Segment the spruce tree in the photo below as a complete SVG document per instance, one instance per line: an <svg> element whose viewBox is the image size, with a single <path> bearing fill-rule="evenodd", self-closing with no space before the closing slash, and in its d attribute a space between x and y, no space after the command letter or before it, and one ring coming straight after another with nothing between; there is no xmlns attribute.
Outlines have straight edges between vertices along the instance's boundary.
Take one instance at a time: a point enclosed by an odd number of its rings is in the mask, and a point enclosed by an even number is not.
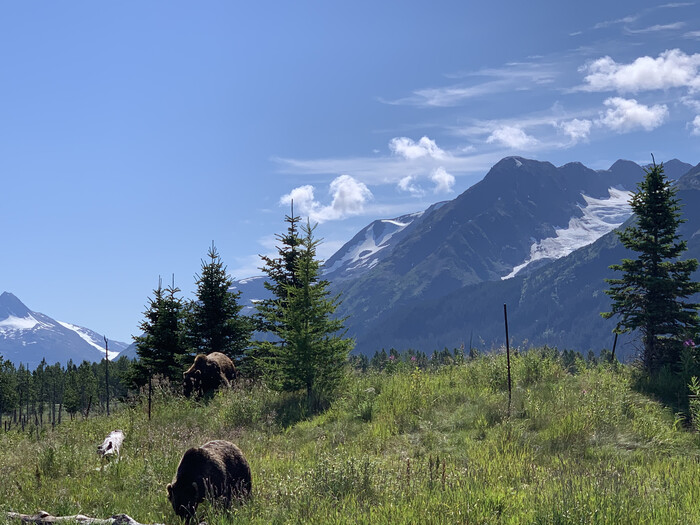
<svg viewBox="0 0 700 525"><path fill-rule="evenodd" d="M181 382L183 366L188 357L188 353L182 339L184 312L184 306L181 298L175 296L180 290L173 284L164 290L160 278L158 286L154 291L154 297L150 299L147 309L144 313L144 319L140 325L142 335L134 337L137 347L138 360L134 362L131 375L131 382L137 386L142 386L154 375L160 374L175 382Z"/></svg>
<svg viewBox="0 0 700 525"><path fill-rule="evenodd" d="M646 173L645 179L640 183L630 202L635 215L633 224L617 233L623 245L638 254L637 259L623 259L620 264L612 265L611 269L622 272L622 277L607 280L611 288L605 292L612 298L611 311L602 314L604 318L619 317L615 332L622 333L639 330L642 338L642 363L648 372L653 372L665 365L678 365L684 340L695 335L699 329L698 304L686 300L700 291L700 283L692 281L691 275L699 267L696 259L679 260L680 255L686 250L686 242L680 239L678 228L684 221L681 217L681 207L676 195L677 191L664 174L663 165L654 164Z"/></svg>
<svg viewBox="0 0 700 525"><path fill-rule="evenodd" d="M282 344L279 332L282 325L282 312L287 303L288 289L293 288L298 288L300 284L296 272L297 262L299 257L301 240L298 227L301 218L294 215L293 202L290 215L286 215L284 220L288 225L286 233L276 235L278 243L277 249L278 257L260 256L264 264L260 269L266 274L267 278L264 284L265 288L271 292L271 298L262 300L256 304L255 327L261 337L254 344L248 352L245 367L249 375L259 375L263 373L269 373L269 362L276 348Z"/></svg>
<svg viewBox="0 0 700 525"><path fill-rule="evenodd" d="M339 304L339 297L330 297L329 282L320 278L320 264L316 257L316 249L319 243L313 236L314 228L308 223L303 229L299 244L294 247L297 253L292 279L282 288L282 296L278 297L277 310L268 310L269 315L267 319L275 329L274 333L279 339L279 343L273 347L269 366L270 376L276 386L285 391L305 390L309 406L315 408L327 404L340 385L344 375L349 353L354 343L351 339L345 338L344 320L333 316Z"/></svg>
<svg viewBox="0 0 700 525"><path fill-rule="evenodd" d="M196 276L197 291L195 300L189 303L187 321L187 341L191 352L207 354L213 352L220 352L225 354L238 364L249 345L252 331L252 322L241 314L242 307L238 302L241 292L232 292L233 279L227 275L226 267L223 263L213 243L207 254L208 261L202 260L202 268L201 275Z"/></svg>

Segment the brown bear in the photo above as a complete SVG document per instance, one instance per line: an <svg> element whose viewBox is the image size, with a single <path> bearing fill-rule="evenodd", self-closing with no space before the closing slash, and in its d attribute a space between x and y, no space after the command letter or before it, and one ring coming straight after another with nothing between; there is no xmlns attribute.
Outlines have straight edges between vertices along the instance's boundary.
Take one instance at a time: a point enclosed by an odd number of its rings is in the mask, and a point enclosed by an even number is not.
<svg viewBox="0 0 700 525"><path fill-rule="evenodd" d="M199 396L210 393L222 386L229 386L231 381L235 380L237 375L235 367L231 359L223 353L217 352L213 352L207 355L201 354L196 356L193 364L187 371L183 373L183 392L186 397L190 397L193 393Z"/></svg>
<svg viewBox="0 0 700 525"><path fill-rule="evenodd" d="M167 485L167 494L176 514L188 523L195 513L197 506L205 499L222 502L227 509L230 505L232 498L243 500L249 496L252 488L251 473L249 466L240 449L228 441L216 440L209 442L198 448L191 448L183 455L172 483Z"/></svg>

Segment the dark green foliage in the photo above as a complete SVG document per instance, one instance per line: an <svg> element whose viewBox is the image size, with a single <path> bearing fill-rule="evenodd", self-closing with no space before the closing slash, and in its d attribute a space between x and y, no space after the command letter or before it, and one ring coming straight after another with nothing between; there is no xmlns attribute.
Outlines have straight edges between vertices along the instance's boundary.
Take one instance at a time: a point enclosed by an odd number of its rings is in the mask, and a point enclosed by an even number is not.
<svg viewBox="0 0 700 525"><path fill-rule="evenodd" d="M208 354L212 352L222 352L238 364L250 343L252 324L248 318L240 314L242 307L238 302L241 292L230 292L234 280L226 274L226 269L213 243L207 254L208 261L202 260L202 268L201 275L196 276L197 291L196 298L188 304L187 327L187 344L191 354Z"/></svg>
<svg viewBox="0 0 700 525"><path fill-rule="evenodd" d="M348 355L353 345L353 341L344 337L344 320L333 317L340 301L338 297L329 297L328 282L320 278L319 262L316 258L316 249L319 243L313 236L313 227L309 223L301 229L303 234L298 244L293 240L292 250L296 258L292 274L285 277L285 284L277 288L280 292L276 302L263 305L259 310L263 323L277 340L266 347L270 352L266 368L269 380L275 387L285 391L305 390L310 405L322 406L330 402L344 376ZM295 223L289 216L291 234ZM269 286L274 292L277 281Z"/></svg>
<svg viewBox="0 0 700 525"><path fill-rule="evenodd" d="M18 401L17 382L17 375L15 367L10 361L4 360L0 356L0 415L4 412L10 412L16 409Z"/></svg>
<svg viewBox="0 0 700 525"><path fill-rule="evenodd" d="M279 257L260 256L264 264L261 270L268 276L263 286L273 294L271 298L263 300L256 305L257 312L255 318L256 329L259 333L264 334L261 340L256 341L249 351L244 364L244 373L249 376L257 376L262 374L266 368L276 347L283 344L278 334L282 309L286 306L289 286L295 288L299 286L299 281L295 272L299 255L299 246L301 242L298 230L299 216L294 216L293 207L291 214L285 217L285 222L289 224L286 233L276 235L278 243L277 249Z"/></svg>
<svg viewBox="0 0 700 525"><path fill-rule="evenodd" d="M140 327L142 335L133 338L137 344L138 360L134 362L132 370L132 383L137 386L142 386L147 382L149 377L158 374L179 382L181 379L183 362L187 359L188 354L182 336L184 313L183 301L175 295L181 290L172 285L164 290L159 279L158 287L154 291L154 298L149 300L149 304Z"/></svg>
<svg viewBox="0 0 700 525"><path fill-rule="evenodd" d="M679 239L678 228L683 222L680 203L676 196L677 191L666 177L662 165L655 165L646 171L646 177L638 186L638 191L632 196L631 205L635 215L635 222L617 234L624 246L638 254L637 259L623 259L621 264L611 265L612 269L623 273L622 277L607 280L611 287L606 292L612 299L611 311L602 314L604 318L619 317L615 331L622 333L639 330L642 338L642 362L647 371L654 372L666 365L675 366L679 363L683 341L694 336L699 330L698 304L686 300L694 294L700 292L700 283L692 281L691 274L699 267L696 259L679 260L680 255L686 250L686 242Z"/></svg>

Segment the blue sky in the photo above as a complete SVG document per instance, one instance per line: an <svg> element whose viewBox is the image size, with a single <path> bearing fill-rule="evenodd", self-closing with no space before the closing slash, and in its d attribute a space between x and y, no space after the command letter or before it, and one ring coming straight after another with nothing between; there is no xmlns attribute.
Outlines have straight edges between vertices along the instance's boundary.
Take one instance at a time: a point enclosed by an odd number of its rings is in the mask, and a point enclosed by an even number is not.
<svg viewBox="0 0 700 525"><path fill-rule="evenodd" d="M60 320L92 328L112 339L130 342L159 276L175 282L190 299L198 270L212 240L236 279L258 274L259 254L272 253L292 196L297 210L318 223L322 257L328 257L369 221L424 209L433 202L453 198L478 181L502 156L519 155L560 164L578 160L592 168L606 168L620 157L644 163L675 158L694 164L700 163L700 3L515 1L491 2L231 2L26 2L0 2L0 225L2 233L0 289L14 293L31 308Z"/></svg>

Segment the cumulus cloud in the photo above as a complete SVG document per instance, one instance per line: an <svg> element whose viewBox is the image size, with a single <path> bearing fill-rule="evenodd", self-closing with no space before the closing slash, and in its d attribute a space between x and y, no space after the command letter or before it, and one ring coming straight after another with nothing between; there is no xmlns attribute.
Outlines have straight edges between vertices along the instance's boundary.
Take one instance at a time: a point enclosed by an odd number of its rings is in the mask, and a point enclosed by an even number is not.
<svg viewBox="0 0 700 525"><path fill-rule="evenodd" d="M618 97L605 99L604 104L609 108L601 116L597 123L618 132L623 133L639 128L649 131L659 126L665 121L668 116L668 109L666 105L661 105L647 106L638 102L634 99L626 99Z"/></svg>
<svg viewBox="0 0 700 525"><path fill-rule="evenodd" d="M424 192L421 187L415 184L416 177L409 175L400 180L397 185L400 190L411 194L417 196L423 196Z"/></svg>
<svg viewBox="0 0 700 525"><path fill-rule="evenodd" d="M490 136L487 139L487 143L500 143L510 148L521 149L526 149L535 146L538 141L533 137L528 135L520 128L506 125L498 128L492 132Z"/></svg>
<svg viewBox="0 0 700 525"><path fill-rule="evenodd" d="M389 147L394 154L401 156L409 160L413 160L426 157L437 159L441 159L446 157L446 153L442 149L438 147L435 141L430 139L426 135L416 142L406 137L397 137L392 139L389 144Z"/></svg>
<svg viewBox="0 0 700 525"><path fill-rule="evenodd" d="M562 122L557 125L558 128L562 130L565 134L569 136L573 144L580 142L588 140L588 139L592 125L591 121L587 119L579 120L581 119L573 119L566 122Z"/></svg>
<svg viewBox="0 0 700 525"><path fill-rule="evenodd" d="M296 188L280 199L280 204L288 205L293 201L300 214L307 216L314 222L324 222L332 220L339 220L363 213L365 203L373 198L372 193L365 184L348 175L341 175L331 182L329 192L332 197L331 205L323 205L315 199L313 186L307 185Z"/></svg>
<svg viewBox="0 0 700 525"><path fill-rule="evenodd" d="M443 167L438 167L432 171L430 178L435 184L434 193L451 193L453 189L455 182L455 177L447 172Z"/></svg>
<svg viewBox="0 0 700 525"><path fill-rule="evenodd" d="M692 129L691 132L694 135L700 135L700 115L697 115L691 123L689 123Z"/></svg>
<svg viewBox="0 0 700 525"><path fill-rule="evenodd" d="M280 200L280 204L289 205L293 202L296 209L304 215L308 216L313 209L319 205L315 200L314 193L314 187L310 185L305 185L294 189L288 194L283 196Z"/></svg>
<svg viewBox="0 0 700 525"><path fill-rule="evenodd" d="M648 56L639 57L630 64L618 63L608 55L584 66L579 70L587 74L584 78L585 84L581 89L588 91L617 91L623 93L636 93L641 91L665 89L677 87L688 87L691 91L700 90L700 54L689 55L678 49L664 51L656 58Z"/></svg>

